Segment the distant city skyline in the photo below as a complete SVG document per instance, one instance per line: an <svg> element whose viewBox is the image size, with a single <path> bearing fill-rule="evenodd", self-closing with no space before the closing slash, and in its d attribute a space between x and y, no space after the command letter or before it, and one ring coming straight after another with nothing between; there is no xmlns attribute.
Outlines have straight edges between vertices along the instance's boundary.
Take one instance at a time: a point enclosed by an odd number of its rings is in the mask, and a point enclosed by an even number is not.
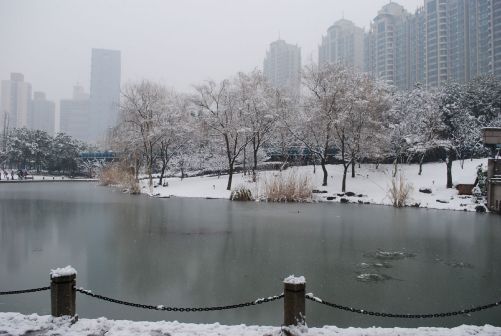
<svg viewBox="0 0 501 336"><path fill-rule="evenodd" d="M144 1L123 0L97 1L76 0L71 2L56 0L37 1L25 0L12 1L0 0L0 40L2 44L0 68L0 79L8 79L11 72L21 72L32 83L34 90L46 92L47 96L56 101L71 97L74 83L81 83L86 91L90 91L90 61L88 54L92 48L116 49L122 52L123 83L146 78L158 81L183 91L191 90L191 86L210 78L220 80L241 71L248 71L262 67L262 61L270 43L280 37L289 43L301 46L303 65L317 60L317 49L327 28L344 16L367 30L376 13L389 0L360 0L327 2L322 0L232 1L225 0L215 1L188 0L183 2L150 0ZM423 0L398 0L410 13L423 4Z"/></svg>

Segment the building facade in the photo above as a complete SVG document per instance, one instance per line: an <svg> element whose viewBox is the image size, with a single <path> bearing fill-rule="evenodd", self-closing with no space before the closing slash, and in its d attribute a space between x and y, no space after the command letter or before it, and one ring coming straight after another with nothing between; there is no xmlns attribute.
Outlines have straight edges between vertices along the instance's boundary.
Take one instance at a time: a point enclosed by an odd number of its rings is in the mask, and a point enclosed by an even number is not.
<svg viewBox="0 0 501 336"><path fill-rule="evenodd" d="M319 47L319 64L328 63L341 63L355 68L361 71L364 69L364 30L356 25L351 21L345 19L341 19L328 28L327 35L322 38L322 43Z"/></svg>
<svg viewBox="0 0 501 336"><path fill-rule="evenodd" d="M31 122L30 128L35 129L42 130L48 133L49 135L54 136L55 130L55 103L46 99L45 93L41 92L34 92L32 101L31 106Z"/></svg>
<svg viewBox="0 0 501 336"><path fill-rule="evenodd" d="M91 70L90 97L90 136L89 140L94 143L102 141L104 139L109 128L115 126L118 116L120 97L121 69L121 51L101 49L92 49Z"/></svg>
<svg viewBox="0 0 501 336"><path fill-rule="evenodd" d="M429 88L442 86L449 81L465 82L484 74L493 74L501 79L501 0L423 0L423 7L418 8L414 14L407 13L399 4L391 3L384 6L373 21L370 29L365 38L365 70L376 77L385 80L401 89L410 89L419 82Z"/></svg>
<svg viewBox="0 0 501 336"><path fill-rule="evenodd" d="M30 106L32 90L31 84L24 81L24 76L19 73L11 73L9 80L3 80L1 84L0 129L2 132L5 127L10 128L15 128L30 127Z"/></svg>
<svg viewBox="0 0 501 336"><path fill-rule="evenodd" d="M78 85L74 87L73 98L60 101L60 132L67 134L82 141L89 142L93 140L94 134L91 130L90 105L89 95L84 92L83 87Z"/></svg>
<svg viewBox="0 0 501 336"><path fill-rule="evenodd" d="M274 87L282 89L294 96L298 96L300 92L301 74L301 49L296 45L287 44L284 40L279 39L279 40L272 42L264 60L264 75Z"/></svg>
<svg viewBox="0 0 501 336"><path fill-rule="evenodd" d="M397 85L397 76L400 70L398 67L399 63L407 63L406 56L401 54L405 47L402 43L408 43L408 37L403 29L405 20L408 15L407 11L401 5L391 2L380 10L372 23L365 42L368 56L366 58L367 63L365 67L366 71L383 80L393 85ZM403 53L407 54L406 49Z"/></svg>

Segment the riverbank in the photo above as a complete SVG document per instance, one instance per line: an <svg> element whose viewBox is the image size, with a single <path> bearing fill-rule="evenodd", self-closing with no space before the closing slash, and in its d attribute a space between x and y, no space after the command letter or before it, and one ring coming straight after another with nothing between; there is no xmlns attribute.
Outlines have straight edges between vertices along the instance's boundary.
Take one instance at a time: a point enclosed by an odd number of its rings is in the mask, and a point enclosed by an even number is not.
<svg viewBox="0 0 501 336"><path fill-rule="evenodd" d="M388 192L392 179L393 165L381 165L365 164L356 168L356 178L347 177L347 194L341 192L341 185L343 170L342 165L332 165L326 166L329 174L328 186L322 187L322 174L321 167L317 165L315 174L312 166L291 168L283 173L286 174L293 169L297 175L307 176L311 179L313 188L323 193L314 194L312 201L323 202L342 202L385 205L392 205ZM446 167L444 163L431 163L423 165L423 175L418 174L419 166L415 164L409 165L399 165L400 172L413 187L407 204L425 208L470 211L476 211L477 204L472 196L459 196L457 189L446 189ZM227 176L203 176L186 178L182 180L178 178L169 178L165 180L169 185L165 187L160 186L149 188L147 180L141 180L141 187L142 193L157 197L189 197L229 199L231 192L226 190ZM454 161L452 173L454 185L461 184L474 184L476 177L477 167L481 164L486 167L487 159L466 160L462 169L459 161ZM262 197L265 183L278 173L277 171L259 172L258 182L254 183L250 182L250 177L239 174L234 175L233 182L233 188L243 185L248 188L255 197ZM429 193L419 192L427 188Z"/></svg>
<svg viewBox="0 0 501 336"><path fill-rule="evenodd" d="M0 334L5 334L11 336L22 336L35 335L39 336L50 335L81 336L96 335L119 336L150 335L159 336L163 335L178 336L234 336L238 335L247 336L280 335L280 327L252 326L239 325L233 326L225 326L218 323L212 324L194 324L174 322L137 322L122 320L109 320L105 318L93 319L80 319L72 325L70 318L54 318L50 316L24 315L17 313L0 313ZM501 335L501 328L488 325L482 326L468 326L464 325L454 328L431 328L426 327L413 329L403 328L351 328L343 329L332 326L325 326L321 328L311 328L303 335L316 336L325 336L329 335L344 336L456 336L474 335L479 336L494 336Z"/></svg>
<svg viewBox="0 0 501 336"><path fill-rule="evenodd" d="M33 178L25 179L19 180L21 179L9 180L0 180L0 183L39 183L70 182L97 182L100 180L96 179L76 178L60 177L38 176L33 176Z"/></svg>

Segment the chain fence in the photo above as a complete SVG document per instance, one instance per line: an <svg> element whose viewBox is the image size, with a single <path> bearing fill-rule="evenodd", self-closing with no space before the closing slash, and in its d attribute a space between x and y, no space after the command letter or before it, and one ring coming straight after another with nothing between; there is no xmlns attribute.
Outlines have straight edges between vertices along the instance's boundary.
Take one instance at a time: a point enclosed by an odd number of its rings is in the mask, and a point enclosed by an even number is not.
<svg viewBox="0 0 501 336"><path fill-rule="evenodd" d="M311 301L337 309L349 312L366 315L372 316L389 318L412 319L438 318L442 318L468 314L500 306L501 305L501 301L499 301L489 304L461 310L449 312L442 313L426 314L396 314L392 313L376 312L344 306L334 303L329 302L319 298L308 292L305 297Z"/></svg>
<svg viewBox="0 0 501 336"><path fill-rule="evenodd" d="M74 290L84 295L105 301L127 306L160 311L177 312L197 312L220 311L259 305L279 300L284 298L284 294L262 298L247 302L232 305L205 307L172 307L161 305L150 305L135 303L116 299L94 293L81 287L75 287ZM345 306L324 300L315 296L311 293L307 293L305 298L316 303L340 310L364 315L388 318L413 319L445 318L455 316L465 315L501 306L501 300L493 303L455 311L427 314L402 314L379 312ZM39 292L50 290L50 286L36 288L10 291L0 291L0 295L10 295Z"/></svg>
<svg viewBox="0 0 501 336"><path fill-rule="evenodd" d="M46 287L35 288L31 289L20 290L10 291L0 291L0 295L8 295L21 294L28 293L39 292L43 291L50 290L50 286L46 286Z"/></svg>
<svg viewBox="0 0 501 336"><path fill-rule="evenodd" d="M198 312L217 311L234 309L258 305L275 301L283 298L285 296L282 294L265 298L260 298L253 301L238 304L222 306L206 307L170 307L162 305L148 305L136 303L129 302L108 297L97 294L95 294L88 290L81 288L75 288L76 291L80 293L91 297L110 302L123 305L146 309L162 311L177 312Z"/></svg>

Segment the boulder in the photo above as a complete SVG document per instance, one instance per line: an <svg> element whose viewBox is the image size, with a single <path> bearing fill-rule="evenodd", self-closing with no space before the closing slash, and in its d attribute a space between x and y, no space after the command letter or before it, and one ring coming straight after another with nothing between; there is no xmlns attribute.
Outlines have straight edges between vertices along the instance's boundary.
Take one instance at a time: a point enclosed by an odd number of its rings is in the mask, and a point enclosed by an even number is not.
<svg viewBox="0 0 501 336"><path fill-rule="evenodd" d="M354 192L346 192L345 195L349 197L352 197L356 195Z"/></svg>
<svg viewBox="0 0 501 336"><path fill-rule="evenodd" d="M431 188L421 188L420 187L419 192L426 194L431 194L432 192Z"/></svg>
<svg viewBox="0 0 501 336"><path fill-rule="evenodd" d="M327 194L328 192L324 190L313 190L312 193L315 194Z"/></svg>
<svg viewBox="0 0 501 336"><path fill-rule="evenodd" d="M337 196L342 197L346 195L343 193L338 193Z"/></svg>
<svg viewBox="0 0 501 336"><path fill-rule="evenodd" d="M340 202L344 204L349 203L349 200L345 198L341 198L340 201Z"/></svg>
<svg viewBox="0 0 501 336"><path fill-rule="evenodd" d="M359 205L360 204L364 204L365 203L361 200L358 200Z"/></svg>
<svg viewBox="0 0 501 336"><path fill-rule="evenodd" d="M420 207L420 203L415 203L411 205L411 207L418 208Z"/></svg>
<svg viewBox="0 0 501 336"><path fill-rule="evenodd" d="M479 213L484 213L486 212L486 208L482 205L479 205L475 207L476 212Z"/></svg>
<svg viewBox="0 0 501 336"><path fill-rule="evenodd" d="M336 199L338 197L331 196L327 197L328 202L329 201L332 201Z"/></svg>
<svg viewBox="0 0 501 336"><path fill-rule="evenodd" d="M359 194L358 193L357 197L361 198L365 196L363 194Z"/></svg>
<svg viewBox="0 0 501 336"><path fill-rule="evenodd" d="M440 203L445 204L449 203L449 201L440 199L437 199L436 202Z"/></svg>

